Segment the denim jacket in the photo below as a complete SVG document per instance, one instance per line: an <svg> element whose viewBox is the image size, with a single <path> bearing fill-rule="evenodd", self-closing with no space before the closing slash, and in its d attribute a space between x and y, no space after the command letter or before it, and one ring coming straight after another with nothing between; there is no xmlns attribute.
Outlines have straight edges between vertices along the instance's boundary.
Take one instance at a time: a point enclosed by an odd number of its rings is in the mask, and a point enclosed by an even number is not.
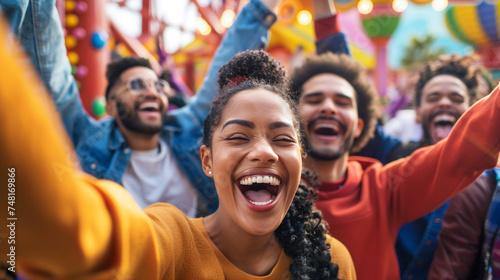
<svg viewBox="0 0 500 280"><path fill-rule="evenodd" d="M438 236L442 227L442 221L444 214L447 210L449 205L449 199L435 210L422 217L403 225L398 233L395 248L399 264L400 273L401 279L409 279L414 280L427 279L430 267L434 257L438 244ZM408 143L402 143L395 148L388 158L388 162L402 158L412 154L416 150L422 147L426 146L425 142L410 142Z"/></svg>
<svg viewBox="0 0 500 280"><path fill-rule="evenodd" d="M71 67L66 55L63 33L54 0L1 0L1 9L10 22L12 30L18 35L21 42L29 55L43 82L47 87L59 111L68 135L74 144L77 156L83 170L96 177L110 180L120 183L131 156L131 149L126 145L124 137L113 118L106 118L100 121L95 120L85 112L79 96L78 88L71 73ZM202 144L203 122L209 112L212 102L217 96L217 77L219 68L239 52L249 49L264 48L268 41L268 29L276 20L276 16L258 0L251 0L241 11L222 41L212 61L208 72L199 91L187 106L169 113L168 120L159 135L168 144L180 167L190 180L198 195L200 207L198 215L204 215L214 212L218 206L218 199L213 180L205 175L202 169L200 157L200 148ZM64 172L64 165L53 167ZM68 157L68 161L76 160Z"/></svg>
<svg viewBox="0 0 500 280"><path fill-rule="evenodd" d="M412 222L405 224L398 233L398 238L396 244L396 250L400 267L401 279L411 279L413 280L420 279L424 280L428 278L429 269L433 260L438 243L438 236L442 227L442 221L444 214L448 208L450 200L448 200L437 209L430 213Z"/></svg>

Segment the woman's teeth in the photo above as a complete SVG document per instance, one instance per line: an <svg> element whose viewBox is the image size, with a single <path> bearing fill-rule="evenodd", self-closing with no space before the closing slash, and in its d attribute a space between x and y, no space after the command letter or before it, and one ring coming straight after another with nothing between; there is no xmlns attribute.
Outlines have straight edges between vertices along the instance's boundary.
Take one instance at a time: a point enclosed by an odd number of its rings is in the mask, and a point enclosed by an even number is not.
<svg viewBox="0 0 500 280"><path fill-rule="evenodd" d="M273 202L274 199L270 199L270 200L263 202L256 202L251 200L247 200L251 203L258 206L264 206L270 204L272 202Z"/></svg>
<svg viewBox="0 0 500 280"><path fill-rule="evenodd" d="M256 175L254 176L250 176L240 180L240 184L243 185L251 185L255 183L264 183L272 185L278 185L280 184L280 180L277 178L273 176L266 176Z"/></svg>

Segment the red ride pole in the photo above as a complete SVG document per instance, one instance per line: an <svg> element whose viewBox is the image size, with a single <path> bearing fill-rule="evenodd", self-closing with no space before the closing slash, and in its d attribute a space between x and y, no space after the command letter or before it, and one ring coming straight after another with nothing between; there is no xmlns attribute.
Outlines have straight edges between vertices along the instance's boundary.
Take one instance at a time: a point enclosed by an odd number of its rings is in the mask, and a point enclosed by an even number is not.
<svg viewBox="0 0 500 280"><path fill-rule="evenodd" d="M109 61L110 53L108 46L109 32L109 27L105 11L105 5L106 1L96 0L81 0L77 1L65 1L66 46L68 51L68 57L72 66L72 72L80 88L80 94L85 110L95 117L100 117L104 114L103 107L103 98L105 91L106 84L105 73L106 66Z"/></svg>

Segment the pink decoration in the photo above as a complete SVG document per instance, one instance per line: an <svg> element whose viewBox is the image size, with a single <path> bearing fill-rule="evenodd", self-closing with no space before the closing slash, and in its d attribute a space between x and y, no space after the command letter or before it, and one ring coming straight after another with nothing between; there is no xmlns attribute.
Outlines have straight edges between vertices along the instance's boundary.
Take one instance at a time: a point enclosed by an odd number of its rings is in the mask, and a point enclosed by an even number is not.
<svg viewBox="0 0 500 280"><path fill-rule="evenodd" d="M87 11L88 5L83 1L79 1L76 3L75 10L78 13L82 13L86 11Z"/></svg>
<svg viewBox="0 0 500 280"><path fill-rule="evenodd" d="M83 39L84 38L86 34L86 30L85 29L81 27L78 27L74 29L72 33L75 37L79 39Z"/></svg>
<svg viewBox="0 0 500 280"><path fill-rule="evenodd" d="M88 73L88 68L85 66L78 66L76 70L76 75L81 78L82 77L86 76Z"/></svg>
<svg viewBox="0 0 500 280"><path fill-rule="evenodd" d="M341 27L343 31L352 43L357 47L364 51L369 55L375 55L375 49L370 39L366 34L363 29L362 25L359 11L356 9L352 9L338 14L338 19Z"/></svg>

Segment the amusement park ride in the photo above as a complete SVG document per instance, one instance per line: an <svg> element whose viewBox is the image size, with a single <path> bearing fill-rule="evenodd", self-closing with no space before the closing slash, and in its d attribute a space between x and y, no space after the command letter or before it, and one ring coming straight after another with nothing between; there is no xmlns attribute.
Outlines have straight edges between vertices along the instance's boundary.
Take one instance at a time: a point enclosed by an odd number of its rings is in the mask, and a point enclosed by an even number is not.
<svg viewBox="0 0 500 280"><path fill-rule="evenodd" d="M149 58L158 74L166 67L174 73L174 81L185 94L192 95L203 76L209 61L225 32L240 9L249 0L213 0L207 5L202 5L196 0L186 1L186 5L195 5L199 15L193 32L195 39L192 43L169 55L164 48L163 34L169 24L156 15L155 8L159 4L154 0L58 0L57 5L66 34L65 39L68 57L76 80L80 88L80 93L85 109L97 118L105 116L105 102L102 96L105 88L105 67L113 55L136 55ZM408 0L419 5L431 4L435 10L444 10L447 27L457 39L472 45L482 55L485 66L494 69L500 68L500 7L496 1L480 0ZM382 95L386 90L387 57L386 47L399 22L400 16L408 4L407 0L335 0L337 11L341 13L357 7L364 32L373 44L375 51L375 62L365 66L373 67L374 80ZM278 21L271 29L271 38L268 51L274 56L285 63L299 47L307 54L314 50L314 31L312 25L312 5L309 0L284 0L278 10ZM121 31L119 22L114 22L106 13L106 5L116 5L123 9L131 9L127 4L132 1L137 2L142 1L142 9L132 11L141 16L141 34L134 38ZM359 52L353 52L355 58Z"/></svg>

